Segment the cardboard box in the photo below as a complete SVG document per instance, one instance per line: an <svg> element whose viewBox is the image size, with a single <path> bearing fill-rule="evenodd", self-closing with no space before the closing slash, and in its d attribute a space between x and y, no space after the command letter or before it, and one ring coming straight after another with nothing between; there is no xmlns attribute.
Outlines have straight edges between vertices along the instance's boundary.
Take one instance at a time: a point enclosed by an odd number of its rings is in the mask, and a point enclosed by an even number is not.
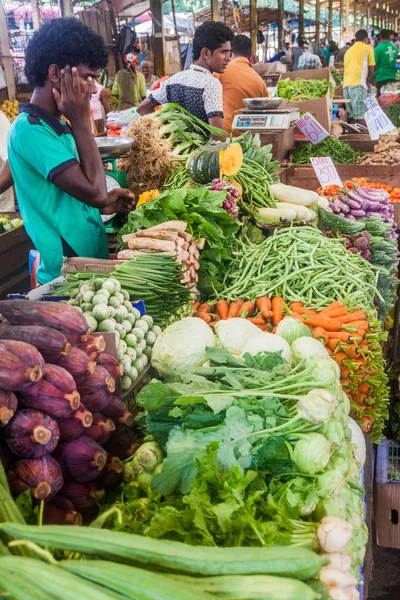
<svg viewBox="0 0 400 600"><path fill-rule="evenodd" d="M271 63L257 63L253 65L253 69L261 76L275 75L285 73L287 72L287 66L278 61Z"/></svg>
<svg viewBox="0 0 400 600"><path fill-rule="evenodd" d="M327 94L324 98L320 98L298 102L294 102L286 101L281 104L279 108L297 108L302 113L308 112L313 115L322 126L330 133L331 120L332 98L331 90L328 86ZM296 80L296 79L319 80L325 79L329 81L334 85L334 81L329 68L323 68L319 69L314 69L282 73L279 80L287 79Z"/></svg>
<svg viewBox="0 0 400 600"><path fill-rule="evenodd" d="M375 500L374 498L375 512L376 542L378 546L400 549L400 483L389 483L385 484L377 484L375 488Z"/></svg>

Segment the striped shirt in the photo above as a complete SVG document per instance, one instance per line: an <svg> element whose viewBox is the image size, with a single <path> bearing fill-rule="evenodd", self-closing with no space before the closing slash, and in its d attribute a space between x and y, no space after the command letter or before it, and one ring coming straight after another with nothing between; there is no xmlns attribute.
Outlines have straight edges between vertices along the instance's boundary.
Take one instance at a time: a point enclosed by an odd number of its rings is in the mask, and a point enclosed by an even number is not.
<svg viewBox="0 0 400 600"><path fill-rule="evenodd" d="M223 89L220 81L213 76L209 70L193 64L188 69L177 73L165 81L158 90L152 91L149 97L154 104L165 104L169 102L177 103L183 107L196 117L207 123L211 118L218 117L223 118Z"/></svg>

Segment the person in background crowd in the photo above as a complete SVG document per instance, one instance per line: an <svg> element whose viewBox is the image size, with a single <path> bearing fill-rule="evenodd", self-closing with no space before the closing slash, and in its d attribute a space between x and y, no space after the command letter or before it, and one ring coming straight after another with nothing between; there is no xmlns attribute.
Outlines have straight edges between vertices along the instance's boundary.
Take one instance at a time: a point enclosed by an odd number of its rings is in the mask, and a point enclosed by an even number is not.
<svg viewBox="0 0 400 600"><path fill-rule="evenodd" d="M206 123L223 130L223 95L222 84L212 73L223 74L229 63L232 52L231 45L234 35L231 29L220 22L209 21L204 23L196 30L193 40L193 62L188 69L177 73L166 80L159 89L152 92L141 104L138 108L138 113L142 115L148 114L154 111L157 105L174 102L185 108L194 115Z"/></svg>
<svg viewBox="0 0 400 600"><path fill-rule="evenodd" d="M230 132L232 128L232 123L236 110L246 107L242 98L268 97L268 91L264 81L251 66L250 61L252 54L252 44L250 38L245 35L236 35L232 41L232 59L223 73L214 75L219 79L222 84L223 90L223 102L224 122L223 127L225 131Z"/></svg>
<svg viewBox="0 0 400 600"><path fill-rule="evenodd" d="M396 49L400 49L399 34L395 31L391 31L390 34L390 41L398 48Z"/></svg>
<svg viewBox="0 0 400 600"><path fill-rule="evenodd" d="M157 76L153 74L153 66L150 60L144 60L141 64L141 71L144 76L145 80L146 90L151 90L151 89L154 84L158 79L158 77Z"/></svg>
<svg viewBox="0 0 400 600"><path fill-rule="evenodd" d="M379 98L382 87L387 84L396 80L396 66L398 53L398 49L390 40L391 35L389 30L384 29L380 31L381 44L380 42L374 51L374 55L376 66L376 85Z"/></svg>
<svg viewBox="0 0 400 600"><path fill-rule="evenodd" d="M126 68L117 72L112 89L112 95L117 97L118 101L117 110L125 110L138 106L146 96L146 87L144 75L136 69L139 60L138 55L134 48L128 48L124 58Z"/></svg>
<svg viewBox="0 0 400 600"><path fill-rule="evenodd" d="M375 63L373 49L368 43L368 34L366 30L359 30L356 34L354 45L345 53L344 62L343 95L345 99L352 100L348 107L349 111L350 120L365 125L364 115L367 109L365 103L368 87L371 83L374 72Z"/></svg>
<svg viewBox="0 0 400 600"><path fill-rule="evenodd" d="M105 129L105 119L107 114L111 111L109 94L106 88L97 81L93 79L93 86L90 98L90 105L95 128L95 135L102 133Z"/></svg>
<svg viewBox="0 0 400 600"><path fill-rule="evenodd" d="M308 45L305 39L301 38L298 38L298 47L293 49L293 54L292 71L298 70L298 63L300 56L304 53L308 51Z"/></svg>
<svg viewBox="0 0 400 600"><path fill-rule="evenodd" d="M344 57L347 51L352 45L354 42L355 41L350 42L348 41L343 47L339 49L337 54L335 58L335 63L342 63L344 59Z"/></svg>
<svg viewBox="0 0 400 600"><path fill-rule="evenodd" d="M283 51L278 51L273 57L268 60L267 59L267 63L271 63L280 61L282 57L286 56L286 55L285 51L281 50Z"/></svg>
<svg viewBox="0 0 400 600"><path fill-rule="evenodd" d="M337 45L334 41L330 40L328 44L323 51L322 56L322 62L325 67L328 67L333 66L333 61L334 59L338 53L339 49ZM333 60L332 59L333 56Z"/></svg>
<svg viewBox="0 0 400 600"><path fill-rule="evenodd" d="M298 62L298 70L316 69L321 68L322 64L320 59L317 55L306 52L301 55Z"/></svg>
<svg viewBox="0 0 400 600"><path fill-rule="evenodd" d="M285 42L284 45L284 49L285 55L289 58L290 64L292 61L293 55L293 51L290 46L289 42Z"/></svg>
<svg viewBox="0 0 400 600"><path fill-rule="evenodd" d="M6 115L0 110L0 213L5 212L14 212L15 210L14 194L12 188L12 179L9 173L7 145L7 140L11 124Z"/></svg>
<svg viewBox="0 0 400 600"><path fill-rule="evenodd" d="M128 210L132 208L134 196L128 190L116 189L108 194L103 164L91 130L90 94L93 87L93 79L97 79L108 61L108 50L102 38L74 17L50 20L33 34L25 52L25 74L33 90L31 102L20 106L20 114L11 126L8 138L9 183L14 182L19 205L26 230L40 254L40 262L37 274L38 283L44 284L60 276L63 257L82 256L100 258L109 258L107 238L100 213L111 214L122 211L125 203Z"/></svg>

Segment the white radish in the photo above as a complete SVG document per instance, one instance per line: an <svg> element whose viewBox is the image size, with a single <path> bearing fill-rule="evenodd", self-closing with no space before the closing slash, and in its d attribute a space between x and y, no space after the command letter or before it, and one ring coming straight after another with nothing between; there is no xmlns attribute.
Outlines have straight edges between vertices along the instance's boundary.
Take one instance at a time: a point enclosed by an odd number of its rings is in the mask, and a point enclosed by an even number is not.
<svg viewBox="0 0 400 600"><path fill-rule="evenodd" d="M270 190L277 201L291 203L298 205L308 206L317 202L318 202L319 196L316 192L280 183L270 185Z"/></svg>

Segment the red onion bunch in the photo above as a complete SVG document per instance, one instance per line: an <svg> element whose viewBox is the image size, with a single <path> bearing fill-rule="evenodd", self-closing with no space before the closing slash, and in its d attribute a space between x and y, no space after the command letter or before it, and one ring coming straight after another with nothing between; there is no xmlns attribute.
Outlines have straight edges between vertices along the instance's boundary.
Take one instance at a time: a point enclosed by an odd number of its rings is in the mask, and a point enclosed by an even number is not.
<svg viewBox="0 0 400 600"><path fill-rule="evenodd" d="M238 202L240 198L240 193L238 189L231 182L227 180L213 179L211 184L214 184L206 189L217 191L222 191L226 193L226 198L222 205L225 210L231 215L233 219L238 220L239 218L239 209Z"/></svg>

